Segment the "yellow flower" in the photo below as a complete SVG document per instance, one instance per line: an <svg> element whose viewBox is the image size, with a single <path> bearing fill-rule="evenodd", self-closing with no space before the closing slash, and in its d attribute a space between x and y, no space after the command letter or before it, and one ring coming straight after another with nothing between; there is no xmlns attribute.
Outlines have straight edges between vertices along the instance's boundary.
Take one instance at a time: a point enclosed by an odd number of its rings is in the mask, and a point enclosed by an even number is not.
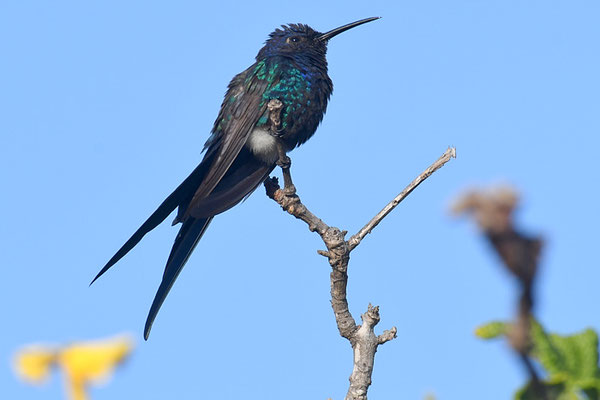
<svg viewBox="0 0 600 400"><path fill-rule="evenodd" d="M45 381L49 375L50 369L55 360L55 351L43 346L31 346L18 352L15 358L15 367L17 374L23 379L35 383L41 383Z"/></svg>
<svg viewBox="0 0 600 400"><path fill-rule="evenodd" d="M104 383L109 379L116 365L122 362L130 353L133 347L131 340L123 337L104 340L76 343L57 349L47 346L30 346L18 352L15 358L15 367L17 374L25 380L34 383L41 383L46 379L52 366L57 366L62 370L65 376L69 394L72 400L84 400L88 398L84 390L89 383Z"/></svg>

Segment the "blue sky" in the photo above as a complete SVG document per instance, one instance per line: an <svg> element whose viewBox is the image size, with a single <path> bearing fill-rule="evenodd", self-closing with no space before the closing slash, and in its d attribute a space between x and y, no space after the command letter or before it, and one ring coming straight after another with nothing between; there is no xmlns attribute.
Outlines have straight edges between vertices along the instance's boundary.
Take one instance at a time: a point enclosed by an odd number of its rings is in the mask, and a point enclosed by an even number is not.
<svg viewBox="0 0 600 400"><path fill-rule="evenodd" d="M598 167L600 91L600 4L594 1L566 1L274 2L232 4L227 2L38 2L25 0L0 4L0 181L2 185L0 239L4 275L0 285L3 325L0 341L0 392L3 398L62 398L62 383L57 375L42 389L17 382L9 364L15 349L32 342L62 343L130 332L139 340L135 354L108 386L92 390L93 399L172 398L343 399L353 357L348 343L338 335L329 301L329 265L315 251L323 247L318 237L264 196L262 188L241 205L216 218L184 270L158 316L148 343L141 340L144 321L177 229L163 224L90 289L87 283L137 227L200 161L202 149L230 78L251 64L269 32L282 23L304 22L322 31L368 16L384 18L341 35L330 42L328 60L335 89L324 121L312 141L292 153L293 175L303 201L326 222L354 232L451 144L459 156L409 196L353 253L350 265L349 303L356 319L370 301L381 306L380 331L396 325L399 337L377 352L371 398L420 398L431 391L441 399L507 399L525 379L523 371L503 342L481 342L472 335L475 326L492 319L508 319L514 314L515 286L472 224L450 218L446 209L456 193L472 185L510 182L524 195L518 221L527 232L542 234L547 239L538 288L538 317L548 328L565 334L600 325L596 306L600 303L598 256Z"/></svg>

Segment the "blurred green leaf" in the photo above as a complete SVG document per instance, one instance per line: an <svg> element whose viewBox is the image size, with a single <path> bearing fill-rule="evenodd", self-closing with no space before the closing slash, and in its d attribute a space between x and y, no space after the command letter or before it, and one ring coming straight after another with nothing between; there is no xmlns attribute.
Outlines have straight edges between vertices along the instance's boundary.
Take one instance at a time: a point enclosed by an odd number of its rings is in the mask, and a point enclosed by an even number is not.
<svg viewBox="0 0 600 400"><path fill-rule="evenodd" d="M598 365L598 335L594 330L588 329L573 335L564 336L556 334L548 334L538 322L532 320L531 331L532 348L530 356L538 361L546 372L546 377L542 383L545 387L548 400L578 400L583 399L600 400L600 369ZM483 339L489 339L508 335L511 324L495 321L479 326L475 332L477 336ZM515 399L522 400L536 400L540 398L529 383L515 393Z"/></svg>
<svg viewBox="0 0 600 400"><path fill-rule="evenodd" d="M507 324L503 322L495 321L477 327L475 331L475 335L482 339L492 339L502 335L506 335L507 329Z"/></svg>
<svg viewBox="0 0 600 400"><path fill-rule="evenodd" d="M579 400L581 397L574 396L567 390L569 390L563 382L558 383L544 383L545 392L548 400ZM539 400L540 398L537 392L535 391L530 383L529 383L515 393L515 400Z"/></svg>

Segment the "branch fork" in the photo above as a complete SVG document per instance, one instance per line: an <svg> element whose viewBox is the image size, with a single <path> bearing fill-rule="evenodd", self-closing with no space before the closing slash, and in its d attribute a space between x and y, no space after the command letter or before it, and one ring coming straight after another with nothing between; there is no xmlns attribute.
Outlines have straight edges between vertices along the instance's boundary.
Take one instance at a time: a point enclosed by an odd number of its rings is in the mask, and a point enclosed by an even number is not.
<svg viewBox="0 0 600 400"><path fill-rule="evenodd" d="M268 178L264 183L267 195L281 206L283 210L306 223L310 231L318 233L328 250L318 250L318 254L327 257L332 269L330 276L331 292L331 302L340 335L350 341L354 354L353 370L350 376L350 386L345 400L366 400L372 374L375 354L379 346L395 338L398 330L395 326L378 336L374 333L374 328L380 321L379 307L369 304L366 312L361 315L362 324L358 325L349 310L347 298L348 268L350 254L373 229L406 197L421 183L451 159L457 157L454 147L449 149L435 162L414 180L360 230L348 240L344 239L348 232L326 224L303 205L293 186L289 174L289 165L282 168L285 184L283 189L280 188L277 178ZM287 185L286 172L291 187Z"/></svg>

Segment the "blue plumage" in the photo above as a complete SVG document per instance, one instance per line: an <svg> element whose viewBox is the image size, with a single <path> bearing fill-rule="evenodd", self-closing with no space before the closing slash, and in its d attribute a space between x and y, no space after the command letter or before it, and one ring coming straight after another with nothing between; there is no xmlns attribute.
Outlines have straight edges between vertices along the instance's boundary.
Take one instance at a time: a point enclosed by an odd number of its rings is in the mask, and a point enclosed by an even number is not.
<svg viewBox="0 0 600 400"><path fill-rule="evenodd" d="M232 79L209 138L204 145L205 154L200 164L157 209L105 265L92 282L103 274L133 248L145 235L168 217L174 210L178 209L174 224L182 223L166 265L162 280L151 307L144 330L144 336L147 340L153 322L172 285L215 215L225 211L237 204L254 191L268 176L280 158L279 147L287 152L307 141L315 132L324 115L334 86L327 73L326 51L328 40L342 32L378 18L368 18L322 33L302 24L290 24L272 32L257 56L254 64ZM279 126L274 126L267 107L273 99L281 102Z"/></svg>

